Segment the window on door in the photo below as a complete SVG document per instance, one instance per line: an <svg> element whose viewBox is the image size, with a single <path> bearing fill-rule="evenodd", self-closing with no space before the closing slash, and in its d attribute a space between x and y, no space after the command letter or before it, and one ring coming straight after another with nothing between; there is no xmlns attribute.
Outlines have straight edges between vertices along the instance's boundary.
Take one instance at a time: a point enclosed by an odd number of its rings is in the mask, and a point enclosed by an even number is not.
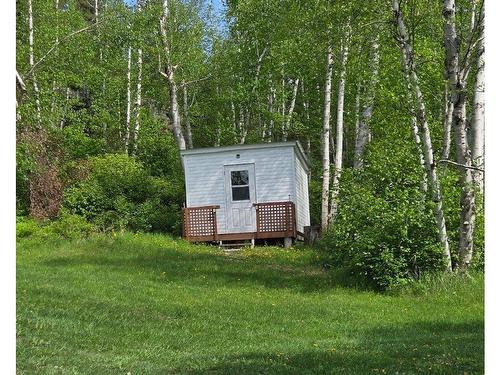
<svg viewBox="0 0 500 375"><path fill-rule="evenodd" d="M232 201L246 201L250 199L249 175L248 170L242 170L240 171L231 171L231 177Z"/></svg>

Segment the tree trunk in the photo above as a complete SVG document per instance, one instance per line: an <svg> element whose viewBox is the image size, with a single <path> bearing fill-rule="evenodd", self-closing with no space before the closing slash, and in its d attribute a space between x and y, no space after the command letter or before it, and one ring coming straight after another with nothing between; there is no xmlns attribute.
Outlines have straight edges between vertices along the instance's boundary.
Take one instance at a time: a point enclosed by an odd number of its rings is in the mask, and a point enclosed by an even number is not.
<svg viewBox="0 0 500 375"><path fill-rule="evenodd" d="M244 144L246 139L247 132L245 127L247 122L246 120L247 116L246 117L247 112L243 110L241 106L240 105L239 111L238 130L239 140L239 144Z"/></svg>
<svg viewBox="0 0 500 375"><path fill-rule="evenodd" d="M355 123L354 146L354 153L353 168L357 169L361 168L360 167L357 161L361 159L359 156L361 152L358 142L359 133L360 131L360 100L361 82L359 79L356 86L355 109Z"/></svg>
<svg viewBox="0 0 500 375"><path fill-rule="evenodd" d="M485 49L484 42L484 3L481 11L480 30L480 39L478 44L477 69L473 106L474 113L472 123L472 162L474 166L484 169L484 153L485 110L485 79L484 66L485 68L484 53ZM473 176L476 184L481 191L484 192L484 178L483 173L479 171L475 171Z"/></svg>
<svg viewBox="0 0 500 375"><path fill-rule="evenodd" d="M177 143L179 150L186 150L186 142L182 133L180 117L177 94L177 83L176 85L174 74L176 66L173 65L171 59L171 47L169 38L167 32L167 23L169 19L169 0L162 0L162 13L159 20L160 32L166 59L165 72L160 72L167 80L169 88L170 100L170 108L173 133Z"/></svg>
<svg viewBox="0 0 500 375"><path fill-rule="evenodd" d="M41 104L40 93L34 69L34 34L33 17L32 0L28 0L28 13L29 35L29 64L32 71L32 79L33 87L35 95L35 101L37 124L40 129L42 125L41 112Z"/></svg>
<svg viewBox="0 0 500 375"><path fill-rule="evenodd" d="M368 86L366 94L366 100L362 112L361 120L359 123L356 139L354 153L354 168L359 169L363 167L363 158L365 149L367 144L370 140L370 135L371 133L369 124L373 113L373 109L376 87L378 79L379 65L380 58L378 34L372 43L372 58L371 64L372 74Z"/></svg>
<svg viewBox="0 0 500 375"><path fill-rule="evenodd" d="M99 61L102 62L103 58L103 48L101 42L100 30L100 26L98 24L97 26L97 32L99 44ZM94 0L94 12L95 22L97 25L99 22L99 4L98 0ZM140 7L138 4L139 9L140 11Z"/></svg>
<svg viewBox="0 0 500 375"><path fill-rule="evenodd" d="M398 0L393 0L392 4L394 19L396 26L396 38L410 78L414 95L417 105L417 119L422 137L425 162L428 179L432 193L432 199L434 203L434 215L442 248L442 252L447 271L452 271L451 257L445 219L443 209L443 202L440 184L436 169L436 165L434 161L434 155L430 133L428 125L424 98L420 89L419 80L417 75L413 58L413 53L412 49L403 19Z"/></svg>
<svg viewBox="0 0 500 375"><path fill-rule="evenodd" d="M191 126L189 116L189 112L188 95L187 86L184 82L182 85L183 91L183 101L184 117L185 129L186 133L187 147L190 149L194 148L193 147L192 137L192 133Z"/></svg>
<svg viewBox="0 0 500 375"><path fill-rule="evenodd" d="M343 165L343 150L344 142L343 138L344 128L344 101L347 65L347 61L348 57L350 40L350 24L348 23L346 27L346 33L342 44L341 67L338 90L336 135L335 154L335 166L332 184L331 201L331 207L329 215L329 225L332 225L337 213L338 207L339 183Z"/></svg>
<svg viewBox="0 0 500 375"><path fill-rule="evenodd" d="M472 166L466 123L467 67L468 63L466 57L460 66L459 48L458 50L459 42L455 24L455 0L444 0L443 5L444 27L444 35L446 76L453 103L453 115L452 124L455 135L455 141L457 158L457 162L465 167L461 169L461 212L459 236L459 268L463 270L469 267L473 252L473 237L475 222L475 193L473 183L473 177L472 170L468 167ZM474 26L474 13L471 19L471 25Z"/></svg>
<svg viewBox="0 0 500 375"><path fill-rule="evenodd" d="M142 49L138 47L138 58L137 62L138 68L137 87L135 109L135 120L134 133L133 154L137 151L139 135L140 123L140 116L142 104Z"/></svg>
<svg viewBox="0 0 500 375"><path fill-rule="evenodd" d="M285 124L283 132L283 141L287 141L288 133L288 132L290 128L292 118L295 106L298 89L299 83L299 78L298 78L294 80L293 90L291 102L287 113Z"/></svg>
<svg viewBox="0 0 500 375"><path fill-rule="evenodd" d="M415 115L415 107L418 107L418 104L415 99L413 93L412 82L410 78L410 70L406 56L406 54L402 54L402 62L403 70L405 78L407 85L407 100L410 105L411 117L411 128L416 150L418 155L419 163L422 169L422 178L420 184L423 200L426 196L428 191L428 187L425 158L422 148L421 136L420 138L418 123L417 118Z"/></svg>
<svg viewBox="0 0 500 375"><path fill-rule="evenodd" d="M331 92L332 75L333 63L333 54L331 46L331 42L330 40L327 49L327 57L326 72L324 94L324 109L323 120L322 143L322 176L323 180L322 185L322 197L321 220L321 225L322 231L326 231L328 228L329 202L330 169L330 145L329 145L330 129Z"/></svg>
<svg viewBox="0 0 500 375"><path fill-rule="evenodd" d="M130 133L131 111L131 67L132 53L132 49L129 45L128 51L128 55L127 78L127 104L126 115L125 138L125 151L128 155L129 151Z"/></svg>
<svg viewBox="0 0 500 375"><path fill-rule="evenodd" d="M232 92L231 95L231 101L230 103L231 107L232 121L234 133L235 133L236 135L237 129L236 112L234 102L232 98Z"/></svg>
<svg viewBox="0 0 500 375"><path fill-rule="evenodd" d="M274 104L276 96L276 90L272 85L271 87L271 91L269 95L268 104L268 110L270 114L270 118L268 127L267 132L267 141L272 143L272 139L274 127Z"/></svg>
<svg viewBox="0 0 500 375"><path fill-rule="evenodd" d="M448 84L446 84L445 89L445 111L443 127L443 142L442 159L447 160L449 157L451 145L451 130L453 110L453 102L451 98L450 94L448 90Z"/></svg>
<svg viewBox="0 0 500 375"><path fill-rule="evenodd" d="M68 106L69 102L70 94L70 88L68 87L67 86L66 91L65 102L63 110L63 113L61 117L60 124L60 129L62 130L64 126L64 122L67 111Z"/></svg>

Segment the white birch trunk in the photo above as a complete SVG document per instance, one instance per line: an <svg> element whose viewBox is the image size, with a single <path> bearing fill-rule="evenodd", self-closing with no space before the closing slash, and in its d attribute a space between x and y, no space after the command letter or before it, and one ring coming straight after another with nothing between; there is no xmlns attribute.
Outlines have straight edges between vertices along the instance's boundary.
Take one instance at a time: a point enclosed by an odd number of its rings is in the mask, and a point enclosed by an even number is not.
<svg viewBox="0 0 500 375"><path fill-rule="evenodd" d="M177 143L179 150L186 150L186 142L182 132L178 102L177 91L177 83L176 85L174 74L176 66L173 65L171 59L171 46L167 31L167 23L169 19L169 0L162 0L162 13L159 20L160 32L166 59L165 72L160 72L167 80L169 88L170 98L170 107L173 133Z"/></svg>
<svg viewBox="0 0 500 375"><path fill-rule="evenodd" d="M187 147L190 149L194 148L193 147L192 137L192 133L189 115L189 110L188 95L187 86L184 82L182 86L183 90L183 101L184 117L185 129L186 133Z"/></svg>
<svg viewBox="0 0 500 375"><path fill-rule="evenodd" d="M443 145L442 156L441 158L445 160L449 158L450 151L451 145L451 131L453 111L453 102L450 94L448 88L448 83L446 83L445 90L445 111L443 127Z"/></svg>
<svg viewBox="0 0 500 375"><path fill-rule="evenodd" d="M240 110L240 121L241 125L240 130L241 130L240 135L240 144L244 144L246 140L247 132L248 134L249 122L249 111L246 109L243 111Z"/></svg>
<svg viewBox="0 0 500 375"><path fill-rule="evenodd" d="M472 129L472 161L474 166L484 169L485 141L484 143L485 131L485 74L484 70L485 66L484 53L485 49L484 42L484 6L483 4L480 25L480 39L478 44L477 71L473 104L474 113L473 117L471 131ZM475 171L474 176L475 183L479 187L480 191L484 192L484 179L483 172Z"/></svg>
<svg viewBox="0 0 500 375"><path fill-rule="evenodd" d="M463 270L469 267L473 252L473 236L475 224L475 195L472 170L468 167L472 166L470 150L466 125L466 103L467 85L466 72L467 60L462 62L461 67L458 47L459 43L455 22L455 0L444 0L443 5L444 27L445 62L448 84L453 102L453 116L452 125L454 130L457 159L457 162L465 167L461 168L461 208L459 238L459 268ZM471 26L474 22L474 18L471 18Z"/></svg>
<svg viewBox="0 0 500 375"><path fill-rule="evenodd" d="M285 124L283 134L283 140L287 142L288 132L290 128L292 118L295 107L297 94L300 80L298 78L294 80L292 96L291 102L287 112Z"/></svg>
<svg viewBox="0 0 500 375"><path fill-rule="evenodd" d="M273 133L274 127L274 104L276 97L276 90L275 88L271 86L271 91L269 96L268 107L271 117L269 123L269 125L267 131L267 140L268 142L272 142Z"/></svg>
<svg viewBox="0 0 500 375"><path fill-rule="evenodd" d="M132 53L132 49L130 46L128 49L128 55L127 59L128 63L127 68L127 103L126 116L125 137L125 151L128 155L129 151L130 133L131 111L131 67Z"/></svg>
<svg viewBox="0 0 500 375"><path fill-rule="evenodd" d="M138 56L137 63L138 67L137 86L136 98L135 109L135 120L133 140L133 154L137 151L139 137L140 123L140 116L142 104L142 61L143 63L142 54L142 49L138 47Z"/></svg>
<svg viewBox="0 0 500 375"><path fill-rule="evenodd" d="M412 82L410 78L410 68L408 64L408 60L406 56L406 53L402 53L402 62L403 70L405 78L407 85L407 100L410 105L412 113L411 116L411 128L419 163L422 169L422 178L420 183L420 187L423 194L424 199L427 194L428 190L428 184L427 179L426 166L424 154L422 148L422 144L420 135L419 130L417 118L414 113L415 113L415 107L418 107L418 104L415 99L413 93Z"/></svg>
<svg viewBox="0 0 500 375"><path fill-rule="evenodd" d="M333 54L330 40L327 49L327 57L326 72L324 94L324 108L323 119L322 144L322 191L321 226L323 232L328 229L329 203L330 171L330 147L329 142L330 132L331 90L333 61Z"/></svg>
<svg viewBox="0 0 500 375"><path fill-rule="evenodd" d="M234 102L232 98L230 103L231 107L232 120L233 128L236 135L237 129L236 112Z"/></svg>
<svg viewBox="0 0 500 375"><path fill-rule="evenodd" d="M29 43L29 65L32 70L32 79L33 87L35 95L35 101L37 124L40 128L42 124L41 113L41 104L40 93L34 69L34 34L33 17L32 0L28 0L28 9Z"/></svg>
<svg viewBox="0 0 500 375"><path fill-rule="evenodd" d="M245 127L246 122L245 117L246 119L245 113L241 107L240 105L239 112L238 128L239 138L239 144L244 144L245 142L247 133Z"/></svg>
<svg viewBox="0 0 500 375"><path fill-rule="evenodd" d="M60 125L60 129L62 130L64 126L64 120L67 112L67 108L69 103L70 93L70 88L68 87L67 86L66 91L65 102L62 117L61 115Z"/></svg>
<svg viewBox="0 0 500 375"><path fill-rule="evenodd" d="M408 71L413 90L414 95L417 105L417 119L422 137L425 162L428 179L432 193L432 199L434 203L434 215L442 248L442 252L447 272L452 270L451 257L445 219L443 209L443 202L440 184L434 160L434 155L430 133L428 125L424 98L420 89L419 80L417 75L413 58L413 53L412 49L403 19L398 0L393 0L392 5L397 31L397 40Z"/></svg>
<svg viewBox="0 0 500 375"><path fill-rule="evenodd" d="M101 26L97 25L97 32L99 44L99 61L102 62L103 58L103 49L100 41L101 39L100 31L100 27ZM94 11L95 23L98 24L99 22L99 4L98 0L94 0Z"/></svg>
<svg viewBox="0 0 500 375"><path fill-rule="evenodd" d="M343 154L344 140L343 136L344 130L344 101L347 67L347 63L349 51L350 37L350 25L349 22L346 26L346 33L343 42L341 60L341 68L339 80L337 103L336 143L335 146L335 163L332 183L331 202L331 208L329 214L329 225L331 225L335 219L338 209L339 183L343 165Z"/></svg>
<svg viewBox="0 0 500 375"><path fill-rule="evenodd" d="M355 156L353 164L353 167L357 168L356 163L356 158L357 160L356 154L358 146L358 139L360 128L359 130L360 124L360 99L361 83L359 79L356 86L355 108L355 132L354 136L355 142L354 148Z"/></svg>
<svg viewBox="0 0 500 375"><path fill-rule="evenodd" d="M378 79L379 65L380 57L378 35L377 35L372 44L372 58L371 64L372 74L368 86L366 94L366 101L363 107L361 119L357 128L358 129L354 149L354 168L359 169L363 167L363 157L366 146L371 139L370 122L373 113L373 109L376 87Z"/></svg>

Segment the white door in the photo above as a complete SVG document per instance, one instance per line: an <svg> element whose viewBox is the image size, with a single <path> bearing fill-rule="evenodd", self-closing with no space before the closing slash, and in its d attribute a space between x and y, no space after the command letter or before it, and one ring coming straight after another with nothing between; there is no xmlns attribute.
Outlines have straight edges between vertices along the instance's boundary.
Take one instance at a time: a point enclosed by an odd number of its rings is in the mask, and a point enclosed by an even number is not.
<svg viewBox="0 0 500 375"><path fill-rule="evenodd" d="M255 169L254 164L240 164L236 165L228 165L224 166L226 201L226 217L227 233L256 232L256 224L255 209L252 204L256 202L255 195Z"/></svg>

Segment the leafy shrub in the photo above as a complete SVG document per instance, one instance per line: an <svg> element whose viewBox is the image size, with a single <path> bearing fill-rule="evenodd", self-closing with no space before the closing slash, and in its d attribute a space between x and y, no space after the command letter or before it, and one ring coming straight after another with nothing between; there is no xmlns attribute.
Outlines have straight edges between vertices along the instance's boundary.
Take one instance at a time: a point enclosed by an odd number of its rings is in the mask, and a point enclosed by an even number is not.
<svg viewBox="0 0 500 375"><path fill-rule="evenodd" d="M366 284L379 290L383 290L399 285L403 285L414 279L418 279L422 274L434 272L443 268L443 262L431 205L421 192L420 187L421 169L410 162L409 150L405 150L403 146L393 145L400 151L389 158L386 153L376 154L377 150L372 150L372 154L362 171L345 170L342 177L338 213L333 226L321 241L322 248L327 251L333 265L346 268L356 278L363 278Z"/></svg>
<svg viewBox="0 0 500 375"><path fill-rule="evenodd" d="M171 182L161 178L150 177L141 162L122 154L109 154L102 156L94 157L89 160L88 172L85 178L65 191L63 204L72 214L80 215L97 226L102 230L121 230L130 229L136 231L162 231L179 232L180 213L183 196L183 189L181 184L176 181Z"/></svg>
<svg viewBox="0 0 500 375"><path fill-rule="evenodd" d="M16 217L16 238L18 239L25 238L38 235L41 232L42 228L34 219L23 217Z"/></svg>
<svg viewBox="0 0 500 375"><path fill-rule="evenodd" d="M88 222L81 216L75 215L73 214L63 213L58 220L53 221L49 226L51 228L49 229L53 234L69 239L73 239L84 238L89 236L97 231L96 226Z"/></svg>

